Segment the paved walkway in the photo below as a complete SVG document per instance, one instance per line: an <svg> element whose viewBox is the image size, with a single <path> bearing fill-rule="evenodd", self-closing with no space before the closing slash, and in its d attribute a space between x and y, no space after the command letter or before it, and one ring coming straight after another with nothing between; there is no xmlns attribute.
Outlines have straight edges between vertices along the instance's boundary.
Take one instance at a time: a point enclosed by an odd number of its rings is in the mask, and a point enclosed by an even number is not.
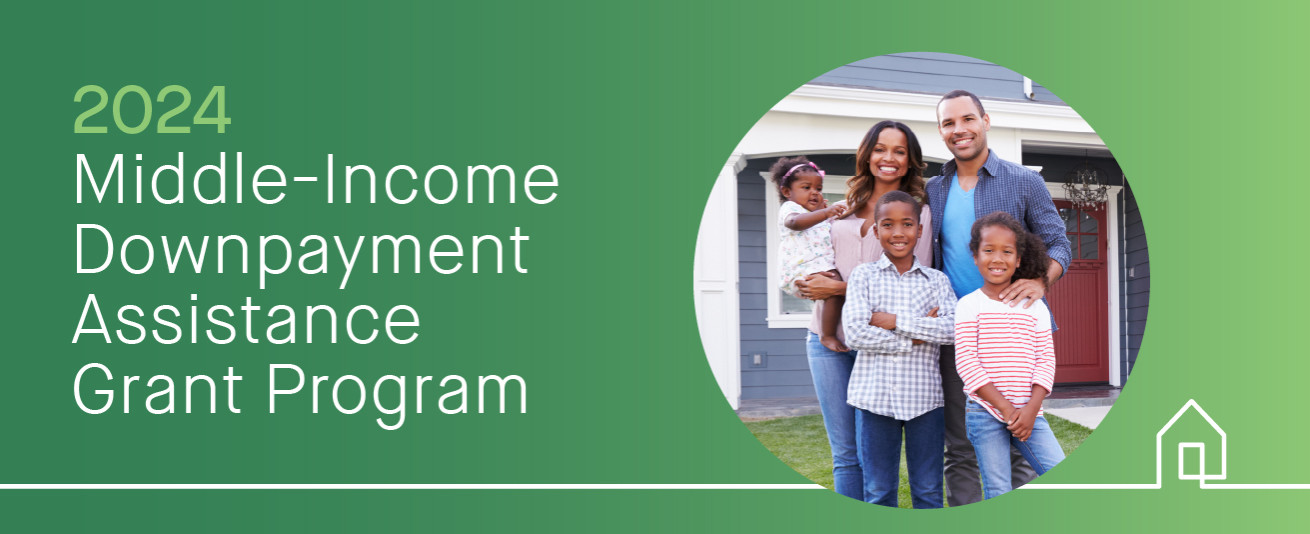
<svg viewBox="0 0 1310 534"><path fill-rule="evenodd" d="M1091 407L1057 408L1046 408L1045 412L1076 423L1094 430L1105 417L1112 406L1093 406Z"/></svg>

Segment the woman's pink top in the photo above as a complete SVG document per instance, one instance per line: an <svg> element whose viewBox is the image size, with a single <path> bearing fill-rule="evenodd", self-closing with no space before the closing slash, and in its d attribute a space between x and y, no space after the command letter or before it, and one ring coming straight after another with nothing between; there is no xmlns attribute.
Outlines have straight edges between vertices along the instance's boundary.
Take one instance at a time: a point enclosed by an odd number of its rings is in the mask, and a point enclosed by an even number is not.
<svg viewBox="0 0 1310 534"><path fill-rule="evenodd" d="M883 250L872 225L866 235L861 237L860 232L865 220L853 215L832 222L831 234L837 268L843 280L848 280L851 273L858 264L876 261L881 257ZM932 266L932 240L931 212L925 203L921 211L920 222L922 231L913 253L923 266ZM816 301L809 330L817 335L822 333L821 321L823 301ZM844 333L840 323L837 326L837 335L844 342Z"/></svg>

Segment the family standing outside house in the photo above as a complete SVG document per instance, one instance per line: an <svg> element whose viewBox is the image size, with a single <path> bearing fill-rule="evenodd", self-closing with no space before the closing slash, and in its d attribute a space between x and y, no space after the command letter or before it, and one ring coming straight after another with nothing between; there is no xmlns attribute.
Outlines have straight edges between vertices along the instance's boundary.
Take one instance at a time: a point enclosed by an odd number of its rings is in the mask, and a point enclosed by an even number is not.
<svg viewBox="0 0 1310 534"><path fill-rule="evenodd" d="M958 506L997 496L1047 471L1065 457L1041 413L1042 400L1051 392L1055 366L1052 337L1054 322L1044 301L1047 288L1060 278L1072 256L1063 223L1039 174L998 157L986 146L990 120L978 98L965 90L945 94L937 105L937 128L954 158L943 166L942 175L923 181L924 164L918 139L906 124L885 120L873 126L860 143L846 201L828 207L821 197L823 171L804 158L785 158L773 166L772 177L785 204L779 215L784 290L817 301L805 346L832 453L835 490L845 496L896 507L901 437L903 431L914 508L942 507L944 475L947 503Z"/></svg>

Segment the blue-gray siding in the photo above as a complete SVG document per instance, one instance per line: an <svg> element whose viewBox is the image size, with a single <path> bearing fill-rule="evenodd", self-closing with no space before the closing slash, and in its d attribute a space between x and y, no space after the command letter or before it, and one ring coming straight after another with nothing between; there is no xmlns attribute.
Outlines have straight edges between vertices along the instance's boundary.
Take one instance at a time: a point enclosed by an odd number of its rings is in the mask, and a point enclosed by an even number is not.
<svg viewBox="0 0 1310 534"><path fill-rule="evenodd" d="M955 89L969 90L982 98L1028 101L1023 92L1023 76L1007 68L969 57L940 53L919 52L884 55L855 62L830 71L814 79L810 83L918 93L943 94ZM1034 102L1064 104L1058 97L1034 81Z"/></svg>
<svg viewBox="0 0 1310 534"><path fill-rule="evenodd" d="M1136 361L1146 323L1150 286L1149 258L1144 228L1139 210L1131 189L1125 187L1124 212L1125 259L1121 279L1125 281L1125 296L1122 302L1122 311L1126 327L1122 330L1125 364L1120 368L1125 385L1130 370Z"/></svg>
<svg viewBox="0 0 1310 534"><path fill-rule="evenodd" d="M805 354L805 329L770 329L767 325L767 292L773 285L767 278L767 261L766 236L765 203L764 182L760 176L775 160L771 158L750 160L738 176L738 204L741 341L742 399L813 397L814 393ZM1125 379L1136 359L1145 322L1149 289L1149 263L1140 215L1130 189L1126 188L1121 203L1122 213L1114 215L1120 231L1123 271L1119 274L1126 287L1109 289L1121 292L1121 371ZM1040 165L1048 182L1059 182L1066 172L1085 158L1025 153L1022 161L1029 165ZM839 175L854 174L853 154L841 155L809 155L811 159L827 171ZM1104 172L1113 185L1123 185L1122 172L1112 158L1091 158L1091 162ZM756 354L760 355L763 366L753 366ZM934 164L928 171L935 174L938 167ZM1127 276L1129 266L1133 268L1134 276Z"/></svg>

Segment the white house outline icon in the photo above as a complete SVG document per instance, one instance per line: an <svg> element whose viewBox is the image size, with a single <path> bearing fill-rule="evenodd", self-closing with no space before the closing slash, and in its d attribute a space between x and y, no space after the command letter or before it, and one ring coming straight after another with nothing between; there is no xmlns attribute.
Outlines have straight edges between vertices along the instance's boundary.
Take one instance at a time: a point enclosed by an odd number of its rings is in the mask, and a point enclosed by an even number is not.
<svg viewBox="0 0 1310 534"><path fill-rule="evenodd" d="M1156 435L1156 478L1155 487L1160 487L1162 482L1162 453L1163 437L1189 408L1194 408L1204 419L1220 435L1220 471L1217 475L1205 473L1205 460L1206 454L1205 443L1179 442L1179 460L1178 479L1183 480L1200 480L1203 485L1206 480L1226 480L1227 453L1227 435L1199 405L1194 399L1189 399L1183 406ZM1183 452L1188 448L1199 449L1200 463L1200 472L1194 475L1184 474Z"/></svg>
<svg viewBox="0 0 1310 534"><path fill-rule="evenodd" d="M1205 465L1206 452L1205 443L1189 442L1179 442L1179 455L1178 478L1182 480L1198 480L1201 488L1212 489L1310 489L1310 484L1211 484L1208 480L1223 480L1227 478L1227 434L1194 399L1189 399L1157 433L1155 441L1155 482L1144 484L1048 484L1032 483L1022 486L1021 489L1158 489L1162 487L1163 473L1162 450L1164 436L1177 421L1190 409L1195 409L1220 436L1220 471L1217 475L1205 473ZM1185 474L1183 456L1184 451L1189 448L1198 449L1200 460L1200 472L1196 474Z"/></svg>

